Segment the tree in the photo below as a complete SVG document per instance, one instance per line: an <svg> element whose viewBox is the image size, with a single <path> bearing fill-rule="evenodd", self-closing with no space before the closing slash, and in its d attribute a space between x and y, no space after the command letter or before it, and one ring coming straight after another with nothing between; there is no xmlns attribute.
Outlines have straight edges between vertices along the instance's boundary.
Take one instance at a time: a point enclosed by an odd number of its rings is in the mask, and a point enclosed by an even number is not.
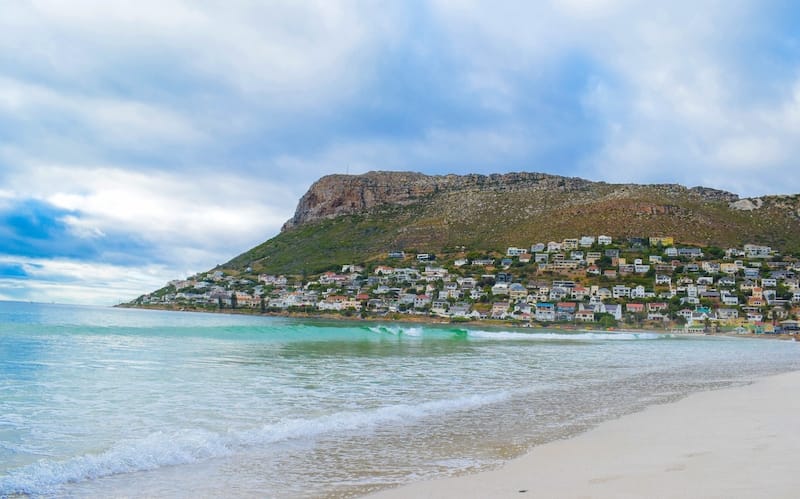
<svg viewBox="0 0 800 499"><path fill-rule="evenodd" d="M611 328L616 327L617 323L616 319L611 314L603 313L598 316L597 323L603 328Z"/></svg>

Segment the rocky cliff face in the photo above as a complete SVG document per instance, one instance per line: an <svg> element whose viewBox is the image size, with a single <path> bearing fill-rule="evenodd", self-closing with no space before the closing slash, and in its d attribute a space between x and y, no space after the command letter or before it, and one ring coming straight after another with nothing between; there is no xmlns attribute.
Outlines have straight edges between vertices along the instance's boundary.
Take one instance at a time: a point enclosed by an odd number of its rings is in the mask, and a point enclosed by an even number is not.
<svg viewBox="0 0 800 499"><path fill-rule="evenodd" d="M601 195L608 197L626 198L635 194L642 186L631 184L612 185L573 178L529 172L487 175L455 175L433 176L409 172L371 172L361 175L329 175L318 180L300 200L294 216L283 227L284 231L312 221L344 215L362 213L383 205L408 205L421 202L432 195L461 192L469 199L469 194L476 192L529 191L532 197L544 192L583 193L580 197L593 197ZM682 186L669 184L653 186L663 193L693 196L706 201L718 201L735 202L739 197L727 192L699 187L688 189Z"/></svg>

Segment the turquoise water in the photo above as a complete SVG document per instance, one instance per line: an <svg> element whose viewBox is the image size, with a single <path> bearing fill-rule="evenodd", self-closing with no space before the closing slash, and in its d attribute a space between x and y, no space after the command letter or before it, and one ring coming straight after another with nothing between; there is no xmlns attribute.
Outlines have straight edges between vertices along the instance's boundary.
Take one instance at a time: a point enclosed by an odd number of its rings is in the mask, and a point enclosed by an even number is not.
<svg viewBox="0 0 800 499"><path fill-rule="evenodd" d="M647 333L592 333L351 323L66 306L0 302L0 497L17 494L48 497L237 496L286 497L352 496L395 484L493 467L537 444L577 433L599 422L652 404L674 400L691 392L744 383L766 375L800 369L800 343L721 338L664 336Z"/></svg>

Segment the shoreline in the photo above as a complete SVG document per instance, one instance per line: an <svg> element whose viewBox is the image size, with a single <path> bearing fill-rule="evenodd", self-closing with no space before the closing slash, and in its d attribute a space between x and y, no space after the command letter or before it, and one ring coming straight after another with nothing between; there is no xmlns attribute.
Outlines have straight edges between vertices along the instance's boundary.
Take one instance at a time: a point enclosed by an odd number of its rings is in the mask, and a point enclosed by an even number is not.
<svg viewBox="0 0 800 499"><path fill-rule="evenodd" d="M313 320L337 322L368 323L388 323L443 326L483 327L496 328L509 328L525 330L559 330L569 332L617 332L670 334L688 337L693 336L703 336L797 341L795 336L786 334L757 334L753 333L739 334L728 331L713 333L683 332L668 328L643 327L633 327L591 328L591 323L581 324L554 323L545 325L540 323L517 323L501 320L489 319L462 321L452 321L431 316L402 315L400 318L371 316L364 317L356 316L347 316L336 313L327 314L300 312L263 312L250 309L213 309L209 310L192 308L178 309L171 307L149 306L130 306L119 304L112 307L121 309L216 314Z"/></svg>
<svg viewBox="0 0 800 499"><path fill-rule="evenodd" d="M800 370L760 379L746 385L695 393L675 402L647 407L642 411L604 422L580 435L535 447L522 456L507 462L497 469L448 478L413 483L367 495L369 499L496 497L588 497L592 498L653 497L796 498L798 480L795 459L800 451L800 434L797 430L797 416L800 412L800 397L789 396L800 384Z"/></svg>

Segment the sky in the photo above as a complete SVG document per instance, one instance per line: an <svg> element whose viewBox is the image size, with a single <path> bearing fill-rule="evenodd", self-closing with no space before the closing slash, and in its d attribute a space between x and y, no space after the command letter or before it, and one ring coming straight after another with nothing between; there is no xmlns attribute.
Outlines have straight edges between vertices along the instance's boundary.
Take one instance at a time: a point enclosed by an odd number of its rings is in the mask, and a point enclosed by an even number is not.
<svg viewBox="0 0 800 499"><path fill-rule="evenodd" d="M751 0L650 2L619 0L474 1L460 0L383 2L323 0L252 1L158 0L0 0L0 300L112 305L154 290L171 280L205 271L276 235L310 185L322 175L383 170L417 171L430 174L534 171L609 182L672 183L723 189L745 196L800 193L800 4L791 1Z"/></svg>

